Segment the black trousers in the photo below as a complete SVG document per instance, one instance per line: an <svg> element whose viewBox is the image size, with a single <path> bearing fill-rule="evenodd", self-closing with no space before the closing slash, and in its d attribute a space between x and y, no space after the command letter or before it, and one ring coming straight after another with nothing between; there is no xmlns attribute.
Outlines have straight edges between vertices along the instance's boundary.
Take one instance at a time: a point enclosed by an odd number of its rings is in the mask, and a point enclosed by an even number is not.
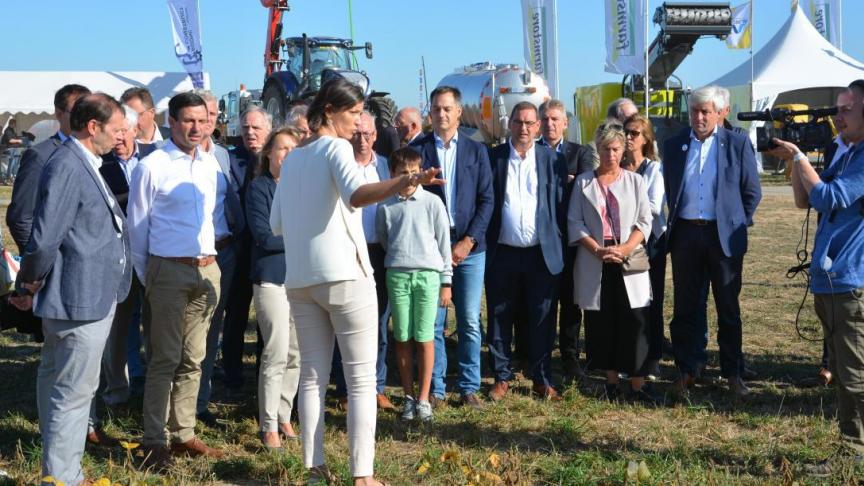
<svg viewBox="0 0 864 486"><path fill-rule="evenodd" d="M579 358L580 350L578 339L582 322L582 311L574 301L574 289L573 270L575 265L576 247L565 246L564 250L565 266L560 279L558 341L562 362L569 364L576 364Z"/></svg>
<svg viewBox="0 0 864 486"><path fill-rule="evenodd" d="M250 277L251 265L251 236L245 231L237 243L237 251L235 272L231 285L231 293L226 304L222 341L222 355L225 386L229 388L241 388L244 382L242 361L245 335L249 320L250 307L253 295L252 284ZM257 344L257 355L259 355L262 341L259 330Z"/></svg>
<svg viewBox="0 0 864 486"><path fill-rule="evenodd" d="M604 263L602 269L600 300L600 310L585 310L585 325L587 366L592 369L611 370L628 373L632 376L642 376L641 372L648 353L648 333L649 307L631 308L620 263Z"/></svg>
<svg viewBox="0 0 864 486"><path fill-rule="evenodd" d="M662 357L662 346L665 326L663 312L665 288L665 278L667 254L666 247L666 234L662 233L658 239L652 236L647 247L650 258L650 266L649 275L652 291L652 299L651 303L648 329L649 347L647 359L659 361Z"/></svg>
<svg viewBox="0 0 864 486"><path fill-rule="evenodd" d="M554 275L549 272L539 245L528 248L518 248L499 244L491 261L487 262L486 279L486 290L488 321L487 330L487 344L489 349L490 363L496 381L509 381L514 377L511 366L513 333L514 326L519 318L523 318L526 325L524 334L531 366L531 373L534 384L551 386L551 354L555 338L555 318L559 287L559 275Z"/></svg>
<svg viewBox="0 0 864 486"><path fill-rule="evenodd" d="M744 366L742 347L742 327L739 302L742 279L743 255L731 257L725 255L720 244L716 224L697 225L685 220L678 220L673 239L669 242L673 272L674 296L674 313L670 329L676 365L682 373L695 374L699 363L703 362L705 333L701 318L704 311L702 295L709 281L712 290L718 317L718 331L717 338L720 355L721 374L725 377L740 377Z"/></svg>

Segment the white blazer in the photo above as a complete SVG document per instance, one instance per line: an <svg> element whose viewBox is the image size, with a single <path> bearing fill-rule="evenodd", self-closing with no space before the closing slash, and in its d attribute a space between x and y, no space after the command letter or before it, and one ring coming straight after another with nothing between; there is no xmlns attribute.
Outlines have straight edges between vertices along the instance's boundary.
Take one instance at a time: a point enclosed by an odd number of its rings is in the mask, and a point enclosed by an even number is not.
<svg viewBox="0 0 864 486"><path fill-rule="evenodd" d="M593 171L584 173L577 177L571 197L568 212L568 241L570 246L578 246L575 266L573 271L574 285L574 300L584 310L600 310L601 281L602 275L602 261L584 247L576 243L589 235L602 246L604 242L602 221L599 207L603 197ZM623 169L621 178L609 188L619 204L621 228L621 241L627 241L633 229L639 229L646 238L651 235L652 217L645 180L639 175ZM647 271L623 276L631 308L638 308L648 306L652 298L649 275Z"/></svg>
<svg viewBox="0 0 864 486"><path fill-rule="evenodd" d="M292 150L283 162L270 213L270 223L273 234L283 236L286 264L285 288L289 289L302 288L324 283L371 278L372 271L362 225L361 211L350 206L351 195L364 183L348 140L324 136L309 144Z"/></svg>

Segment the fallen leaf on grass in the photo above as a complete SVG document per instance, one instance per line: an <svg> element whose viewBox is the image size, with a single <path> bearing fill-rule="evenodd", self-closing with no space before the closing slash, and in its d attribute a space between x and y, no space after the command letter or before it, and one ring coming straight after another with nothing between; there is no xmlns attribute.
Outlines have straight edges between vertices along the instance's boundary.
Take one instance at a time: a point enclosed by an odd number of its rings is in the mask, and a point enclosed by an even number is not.
<svg viewBox="0 0 864 486"><path fill-rule="evenodd" d="M140 445L139 443L120 441L120 444L124 449L129 450L134 450L134 449L139 447Z"/></svg>
<svg viewBox="0 0 864 486"><path fill-rule="evenodd" d="M430 468L431 466L429 462L425 461L417 468L417 472L420 476L421 475L425 474Z"/></svg>
<svg viewBox="0 0 864 486"><path fill-rule="evenodd" d="M492 467L496 468L500 467L500 457L496 453L492 453L488 458L488 462Z"/></svg>
<svg viewBox="0 0 864 486"><path fill-rule="evenodd" d="M459 452L454 449L447 449L440 457L440 462L457 462L459 459Z"/></svg>

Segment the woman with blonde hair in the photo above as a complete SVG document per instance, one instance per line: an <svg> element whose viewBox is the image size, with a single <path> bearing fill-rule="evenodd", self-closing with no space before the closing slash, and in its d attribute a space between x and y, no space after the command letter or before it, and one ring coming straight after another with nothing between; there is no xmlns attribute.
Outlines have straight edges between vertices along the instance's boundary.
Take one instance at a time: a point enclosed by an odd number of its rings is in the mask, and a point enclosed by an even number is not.
<svg viewBox="0 0 864 486"><path fill-rule="evenodd" d="M619 373L630 375L631 397L636 400L653 404L657 401L644 386L643 366L648 352L648 312L651 299L651 291L643 245L651 229L651 212L644 180L640 176L621 168L626 142L624 128L618 120L609 119L597 129L595 138L600 164L595 171L582 174L576 178L568 212L569 245L578 246L574 275L575 302L585 311L586 352L589 367L604 370L606 374L606 397L611 400L617 399L619 392Z"/></svg>

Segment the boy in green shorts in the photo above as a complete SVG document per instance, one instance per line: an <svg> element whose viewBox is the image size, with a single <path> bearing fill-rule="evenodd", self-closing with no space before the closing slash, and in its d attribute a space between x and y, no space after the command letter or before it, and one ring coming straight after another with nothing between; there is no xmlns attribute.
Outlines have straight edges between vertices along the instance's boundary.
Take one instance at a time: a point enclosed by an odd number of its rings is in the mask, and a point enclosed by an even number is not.
<svg viewBox="0 0 864 486"><path fill-rule="evenodd" d="M417 418L423 421L432 420L432 409L429 398L432 371L434 362L434 325L439 305L443 307L450 304L452 271L448 215L443 202L436 196L418 186L405 188L398 194L378 205L376 221L376 232L385 252L386 281L391 312L399 373L405 396L405 403L402 418L406 420ZM389 160L391 178L420 172L421 157L407 146L392 153ZM415 395L413 371L413 350L415 342L418 356L419 395Z"/></svg>

